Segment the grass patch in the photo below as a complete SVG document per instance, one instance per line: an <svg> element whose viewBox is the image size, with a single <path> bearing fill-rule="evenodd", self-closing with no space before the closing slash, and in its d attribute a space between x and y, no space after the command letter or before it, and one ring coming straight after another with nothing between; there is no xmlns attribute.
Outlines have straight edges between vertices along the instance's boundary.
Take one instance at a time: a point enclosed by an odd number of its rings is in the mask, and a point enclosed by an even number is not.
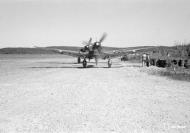
<svg viewBox="0 0 190 133"><path fill-rule="evenodd" d="M173 68L165 68L151 67L147 68L149 67L144 67L140 70L143 72L145 72L149 74L154 75L165 76L171 79L185 81L190 81L190 70L188 69L179 68L175 68L175 72Z"/></svg>
<svg viewBox="0 0 190 133"><path fill-rule="evenodd" d="M160 70L159 75L164 76L166 76L173 79L178 80L186 81L190 81L190 75L189 71L188 71L184 69L185 70L180 69L176 70L175 71L170 69L166 69L165 71L161 71Z"/></svg>

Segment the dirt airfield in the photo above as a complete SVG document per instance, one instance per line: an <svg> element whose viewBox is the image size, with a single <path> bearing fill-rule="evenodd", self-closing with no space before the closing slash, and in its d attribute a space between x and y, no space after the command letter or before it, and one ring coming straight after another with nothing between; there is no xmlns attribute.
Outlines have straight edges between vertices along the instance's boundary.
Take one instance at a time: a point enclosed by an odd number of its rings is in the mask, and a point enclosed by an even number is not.
<svg viewBox="0 0 190 133"><path fill-rule="evenodd" d="M88 133L173 133L190 133L190 82L173 80L166 77L151 75L141 71L143 69L150 69L140 67L140 64L125 63L121 62L117 59L113 61L113 68L107 68L107 63L101 60L98 67L94 66L90 63L87 69L83 69L81 64L76 64L77 59L59 55L0 55L0 133L12 133L16 132L21 133Z"/></svg>

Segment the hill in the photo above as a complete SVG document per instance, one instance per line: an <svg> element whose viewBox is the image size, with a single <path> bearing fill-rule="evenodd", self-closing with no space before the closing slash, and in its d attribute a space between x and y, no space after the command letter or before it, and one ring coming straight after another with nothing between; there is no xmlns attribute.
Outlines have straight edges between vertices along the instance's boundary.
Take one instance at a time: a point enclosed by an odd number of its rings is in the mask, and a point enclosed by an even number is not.
<svg viewBox="0 0 190 133"><path fill-rule="evenodd" d="M139 51L140 53L147 52L158 52L162 55L164 56L168 54L168 53L173 57L190 57L190 46L189 44L187 45L181 45L169 47L170 46L146 46L128 47L124 48L114 47L108 47L102 46L103 51L108 52L106 51L120 50L125 52L125 51L129 50L138 49L143 49ZM47 48L56 49L69 50L74 51L78 51L83 47L71 46L51 46L47 47L31 48L18 47L14 48L4 48L0 49L0 54L58 54L53 51L44 49Z"/></svg>
<svg viewBox="0 0 190 133"><path fill-rule="evenodd" d="M44 48L60 49L67 50L78 51L83 47L71 46L48 46L50 47L46 47L32 48L17 47L13 48L15 47L11 48L4 48L0 49L0 54L58 54L54 52L49 50L45 50ZM122 48L110 47L106 47L104 46L102 47L104 51L111 51L115 50L124 49ZM129 49L127 48L125 48L125 49Z"/></svg>

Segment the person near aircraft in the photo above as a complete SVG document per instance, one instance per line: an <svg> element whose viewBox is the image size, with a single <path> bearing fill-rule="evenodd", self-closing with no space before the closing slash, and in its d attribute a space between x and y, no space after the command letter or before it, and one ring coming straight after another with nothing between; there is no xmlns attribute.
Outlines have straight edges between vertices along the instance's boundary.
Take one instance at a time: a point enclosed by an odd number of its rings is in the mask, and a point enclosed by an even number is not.
<svg viewBox="0 0 190 133"><path fill-rule="evenodd" d="M143 68L146 64L146 62L147 56L145 52L142 56L142 66Z"/></svg>
<svg viewBox="0 0 190 133"><path fill-rule="evenodd" d="M146 66L149 67L150 63L150 58L149 54L146 54Z"/></svg>

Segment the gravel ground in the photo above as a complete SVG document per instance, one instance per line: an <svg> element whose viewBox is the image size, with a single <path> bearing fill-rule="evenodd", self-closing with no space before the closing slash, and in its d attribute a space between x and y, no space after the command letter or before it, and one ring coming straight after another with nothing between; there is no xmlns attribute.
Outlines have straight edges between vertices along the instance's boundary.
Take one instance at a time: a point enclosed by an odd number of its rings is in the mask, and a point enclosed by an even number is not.
<svg viewBox="0 0 190 133"><path fill-rule="evenodd" d="M112 68L104 68L108 65L102 60L97 68L93 64L89 62L89 68L85 69L81 68L81 64L75 64L76 59L52 56L29 56L17 55L7 57L0 57L0 133L18 132L27 133L52 133L57 132L81 133L85 132L128 133L190 133L190 82L173 80L166 77L147 74L144 70L150 68L143 68L137 63L123 63L114 59Z"/></svg>

